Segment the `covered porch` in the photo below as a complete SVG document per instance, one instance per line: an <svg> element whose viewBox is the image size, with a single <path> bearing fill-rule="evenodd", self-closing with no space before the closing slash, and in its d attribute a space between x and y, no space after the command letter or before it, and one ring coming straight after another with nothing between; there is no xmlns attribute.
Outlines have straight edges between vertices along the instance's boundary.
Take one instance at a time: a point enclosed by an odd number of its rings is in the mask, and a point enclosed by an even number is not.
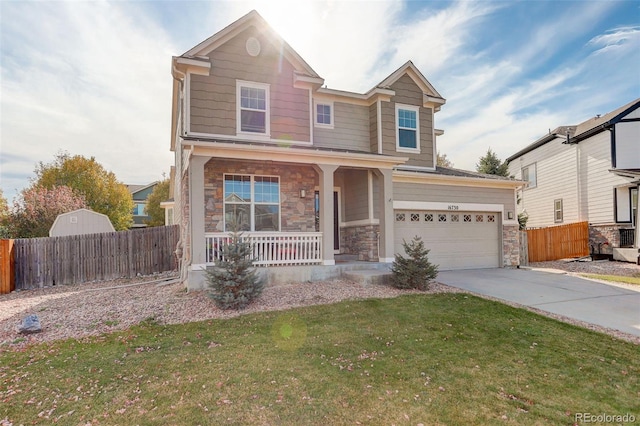
<svg viewBox="0 0 640 426"><path fill-rule="evenodd" d="M203 269L213 265L222 255L221 247L230 239L233 228L229 226L232 221L239 222L241 238L251 243L256 267L272 270L285 267L309 269L322 276L329 274L316 272L318 266L336 266L336 254L352 252L353 245L347 241L354 230L375 226L375 241L368 241L376 248L367 252L376 256L365 256L368 264L377 263L390 264L394 258L393 231L393 167L407 160L402 158L371 154L289 147L221 142L183 141L191 144L187 171L189 179L191 256L188 279L190 288L202 288L204 284ZM305 273L295 273L303 278ZM260 273L271 274L271 270Z"/></svg>

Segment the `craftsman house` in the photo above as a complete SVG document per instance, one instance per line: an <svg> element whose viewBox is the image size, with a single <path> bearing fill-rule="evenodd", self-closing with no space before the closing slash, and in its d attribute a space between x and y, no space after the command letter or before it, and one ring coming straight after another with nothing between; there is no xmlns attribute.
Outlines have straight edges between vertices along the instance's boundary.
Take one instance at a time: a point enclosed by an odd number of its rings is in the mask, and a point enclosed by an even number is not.
<svg viewBox="0 0 640 426"><path fill-rule="evenodd" d="M636 262L638 254L638 190L640 183L640 98L604 115L591 118L577 125L561 126L516 153L507 159L510 173L528 183L519 194L520 201L518 208L528 216L527 227L544 227L585 221L589 223L590 252L612 255L616 260L625 260Z"/></svg>
<svg viewBox="0 0 640 426"><path fill-rule="evenodd" d="M389 266L397 252L403 252L402 242L419 234L431 250L430 259L442 269L483 268L517 265L519 258L515 190L522 182L465 171L436 167L436 137L443 132L435 128L435 115L446 101L410 60L364 94L328 89L323 79L289 45L274 32L254 10L172 61L173 91L171 149L175 154L173 201L173 219L181 225L182 237L178 252L189 289L203 286L202 268L211 265L234 225L253 243L257 266L297 266L293 268L267 268L271 271L286 271L299 279L314 280L349 266L342 259L358 260L373 265Z"/></svg>

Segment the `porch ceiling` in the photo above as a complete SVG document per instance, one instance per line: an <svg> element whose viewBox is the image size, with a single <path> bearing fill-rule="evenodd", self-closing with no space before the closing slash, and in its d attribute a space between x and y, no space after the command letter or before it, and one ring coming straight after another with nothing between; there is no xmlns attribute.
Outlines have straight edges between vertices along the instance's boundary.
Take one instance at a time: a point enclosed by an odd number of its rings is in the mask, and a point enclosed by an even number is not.
<svg viewBox="0 0 640 426"><path fill-rule="evenodd" d="M192 148L192 155L197 156L236 159L244 160L271 161L304 164L329 164L341 166L386 169L391 169L408 161L408 157L399 157L355 152L323 150L319 149L309 149L287 146L285 141L279 146L222 142L183 140L182 145Z"/></svg>

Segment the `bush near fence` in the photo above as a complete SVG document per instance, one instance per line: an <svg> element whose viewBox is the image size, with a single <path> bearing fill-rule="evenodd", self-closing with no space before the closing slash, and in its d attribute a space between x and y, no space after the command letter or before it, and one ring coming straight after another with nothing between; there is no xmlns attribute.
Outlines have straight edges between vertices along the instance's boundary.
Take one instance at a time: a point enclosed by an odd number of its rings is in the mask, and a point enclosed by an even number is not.
<svg viewBox="0 0 640 426"><path fill-rule="evenodd" d="M13 248L10 253L0 254L0 259L7 259L13 255L15 289L30 289L56 285L63 285L123 278L132 278L138 275L146 275L175 270L177 266L175 252L179 237L178 225L164 227L156 227L119 232L59 237L24 239L13 240ZM10 287L3 283L0 287L1 292Z"/></svg>

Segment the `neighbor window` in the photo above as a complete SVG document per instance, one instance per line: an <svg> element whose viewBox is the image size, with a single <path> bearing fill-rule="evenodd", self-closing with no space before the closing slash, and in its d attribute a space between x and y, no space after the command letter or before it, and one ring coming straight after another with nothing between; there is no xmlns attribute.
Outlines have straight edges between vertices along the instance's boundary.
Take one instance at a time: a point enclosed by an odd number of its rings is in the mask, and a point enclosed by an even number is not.
<svg viewBox="0 0 640 426"><path fill-rule="evenodd" d="M537 185L536 164L534 163L522 168L522 180L528 182L527 189L536 187Z"/></svg>
<svg viewBox="0 0 640 426"><path fill-rule="evenodd" d="M333 128L334 121L333 118L333 104L329 102L322 103L315 103L315 125L319 127L324 127Z"/></svg>
<svg viewBox="0 0 640 426"><path fill-rule="evenodd" d="M237 128L238 132L250 133L268 135L269 131L269 85L260 83L237 81L237 103L238 107L237 114Z"/></svg>
<svg viewBox="0 0 640 426"><path fill-rule="evenodd" d="M400 151L419 152L419 142L420 138L419 131L419 107L415 106L402 105L396 104L396 130L397 150Z"/></svg>
<svg viewBox="0 0 640 426"><path fill-rule="evenodd" d="M235 228L239 231L280 231L279 178L270 176L236 175L224 175L224 197L225 231L231 231Z"/></svg>
<svg viewBox="0 0 640 426"><path fill-rule="evenodd" d="M554 200L554 222L557 223L563 222L563 203L562 199L556 199L558 200Z"/></svg>
<svg viewBox="0 0 640 426"><path fill-rule="evenodd" d="M631 189L631 211L632 223L634 227L637 226L636 219L637 219L638 203L638 190L638 188Z"/></svg>
<svg viewBox="0 0 640 426"><path fill-rule="evenodd" d="M145 213L146 204L144 203L136 203L134 204L133 215L136 216L143 216L147 215Z"/></svg>

